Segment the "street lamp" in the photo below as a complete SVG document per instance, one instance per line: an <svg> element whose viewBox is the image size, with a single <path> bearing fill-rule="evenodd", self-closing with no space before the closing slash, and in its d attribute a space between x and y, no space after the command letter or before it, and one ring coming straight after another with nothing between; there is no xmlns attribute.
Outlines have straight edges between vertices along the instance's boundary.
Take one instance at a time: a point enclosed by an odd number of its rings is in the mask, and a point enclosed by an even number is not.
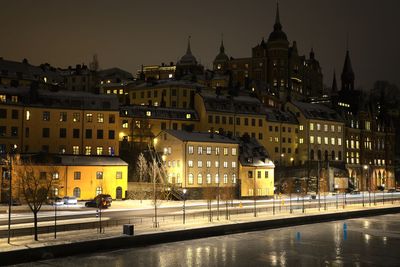
<svg viewBox="0 0 400 267"><path fill-rule="evenodd" d="M186 221L185 216L185 210L186 194L187 190L185 187L183 190L183 224L185 224L185 219Z"/></svg>
<svg viewBox="0 0 400 267"><path fill-rule="evenodd" d="M370 183L369 166L365 164L366 165L363 165L364 170L367 171L367 184L369 196L369 206L371 206L371 194L370 190L371 188Z"/></svg>
<svg viewBox="0 0 400 267"><path fill-rule="evenodd" d="M3 177L7 179L9 182L9 193L8 198L9 196L8 211L8 244L10 244L11 232L11 218L12 198L12 157L14 156L8 155L7 154L7 159L3 159L3 160L8 166L3 169Z"/></svg>

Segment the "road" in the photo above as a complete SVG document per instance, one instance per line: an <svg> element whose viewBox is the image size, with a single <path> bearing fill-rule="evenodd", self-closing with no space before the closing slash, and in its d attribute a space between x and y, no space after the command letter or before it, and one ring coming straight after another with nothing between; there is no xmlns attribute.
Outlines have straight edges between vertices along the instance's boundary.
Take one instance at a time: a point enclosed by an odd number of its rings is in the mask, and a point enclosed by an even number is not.
<svg viewBox="0 0 400 267"><path fill-rule="evenodd" d="M315 200L308 196L293 195L291 198L280 198L273 200L257 200L256 207L258 211L264 211L274 213L278 213L283 210L288 211L300 212L311 208L324 210L341 209L349 205L355 205L374 206L374 203L388 203L400 201L400 193L370 193L367 192L355 195L347 194L321 196L318 200L318 195ZM94 224L98 221L97 212L96 208L81 208L74 211L68 211L62 210L57 212L57 219L58 225L64 224L68 224L68 227L59 228L59 231L73 230L98 227ZM151 220L154 216L155 212L153 207L116 209L112 208L102 211L102 218L109 223L122 224L139 220ZM32 233L32 213L15 213L12 217L12 229L21 228L13 231L13 236L28 235ZM164 207L162 206L157 208L157 214L158 218L171 217L181 217L183 212L183 202L176 202ZM236 200L231 202L228 208L231 213L254 213L254 200ZM203 218L209 216L209 210L206 203L186 203L185 208L186 216L203 216ZM54 211L44 211L39 213L39 221L43 228L48 227L53 225L55 215ZM7 228L8 220L4 213L0 218L0 237L4 237L8 234ZM219 206L220 216L224 216L226 207L224 201L221 201ZM212 206L213 217L217 217L217 212L218 206L216 201L213 201Z"/></svg>
<svg viewBox="0 0 400 267"><path fill-rule="evenodd" d="M387 215L354 219L284 228L236 234L142 247L90 254L30 263L29 266L111 266L165 267L172 266L196 266L200 267L227 266L237 267L244 266L399 266L400 257L398 250L400 243L400 214Z"/></svg>

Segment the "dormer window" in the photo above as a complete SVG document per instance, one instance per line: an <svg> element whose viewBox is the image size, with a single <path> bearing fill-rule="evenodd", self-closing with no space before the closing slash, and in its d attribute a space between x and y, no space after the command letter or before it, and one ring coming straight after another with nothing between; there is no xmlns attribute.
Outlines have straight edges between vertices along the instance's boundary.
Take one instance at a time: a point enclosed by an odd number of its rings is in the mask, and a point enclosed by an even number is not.
<svg viewBox="0 0 400 267"><path fill-rule="evenodd" d="M150 117L151 115L151 111L146 111L146 116Z"/></svg>

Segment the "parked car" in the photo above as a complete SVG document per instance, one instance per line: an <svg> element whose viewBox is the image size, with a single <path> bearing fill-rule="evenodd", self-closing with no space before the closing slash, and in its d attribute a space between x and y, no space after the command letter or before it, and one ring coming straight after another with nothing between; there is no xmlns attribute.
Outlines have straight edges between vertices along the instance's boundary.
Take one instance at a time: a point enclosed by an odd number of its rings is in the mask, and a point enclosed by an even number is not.
<svg viewBox="0 0 400 267"><path fill-rule="evenodd" d="M69 205L76 205L77 203L77 198L73 196L66 196L62 198L64 199L63 200L64 204Z"/></svg>
<svg viewBox="0 0 400 267"><path fill-rule="evenodd" d="M55 198L56 199L52 198L51 197L49 204L55 206L59 206L64 205L64 199L63 199L59 197Z"/></svg>
<svg viewBox="0 0 400 267"><path fill-rule="evenodd" d="M96 201L100 201L105 204L102 205L105 206L110 207L112 202L112 197L108 194L101 194L97 195L94 199Z"/></svg>
<svg viewBox="0 0 400 267"><path fill-rule="evenodd" d="M110 206L108 206L106 201L100 202L98 200L94 199L90 201L88 201L85 203L85 207L90 207L106 209Z"/></svg>

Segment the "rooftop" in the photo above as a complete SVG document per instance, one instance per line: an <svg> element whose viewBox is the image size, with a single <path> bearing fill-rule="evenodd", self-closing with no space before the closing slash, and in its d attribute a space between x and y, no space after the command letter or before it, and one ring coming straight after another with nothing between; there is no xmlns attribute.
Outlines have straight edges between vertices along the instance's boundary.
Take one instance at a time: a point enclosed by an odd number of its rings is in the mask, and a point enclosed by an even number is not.
<svg viewBox="0 0 400 267"><path fill-rule="evenodd" d="M164 132L173 136L180 140L185 141L201 142L222 143L238 144L238 141L228 137L214 133L202 132L190 132L175 130L166 130L162 132L161 131L160 135Z"/></svg>

